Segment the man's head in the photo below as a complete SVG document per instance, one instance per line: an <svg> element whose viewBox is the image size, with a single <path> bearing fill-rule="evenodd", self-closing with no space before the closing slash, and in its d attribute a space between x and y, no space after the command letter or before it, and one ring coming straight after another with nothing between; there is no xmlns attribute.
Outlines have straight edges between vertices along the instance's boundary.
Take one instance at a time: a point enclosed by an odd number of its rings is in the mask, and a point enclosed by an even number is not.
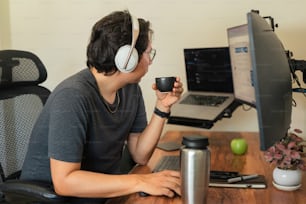
<svg viewBox="0 0 306 204"><path fill-rule="evenodd" d="M89 43L87 49L87 66L96 68L98 72L104 73L106 75L110 75L114 73L118 70L115 63L115 57L118 50L121 46L129 44L130 46L132 42L132 23L131 16L128 11L117 11L119 12L114 12L98 21L93 27ZM138 19L139 25L139 35L135 47L138 53L139 57L143 54L147 47L149 43L152 33L149 22L142 19Z"/></svg>

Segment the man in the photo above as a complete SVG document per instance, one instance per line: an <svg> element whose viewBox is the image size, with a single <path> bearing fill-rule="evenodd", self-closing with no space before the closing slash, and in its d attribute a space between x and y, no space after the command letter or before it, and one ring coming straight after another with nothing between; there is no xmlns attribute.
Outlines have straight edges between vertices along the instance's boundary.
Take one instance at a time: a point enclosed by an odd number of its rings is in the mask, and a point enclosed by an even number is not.
<svg viewBox="0 0 306 204"><path fill-rule="evenodd" d="M179 78L177 78L172 92L162 93L158 91L154 83L152 87L156 92L157 97L155 110L149 122L147 121L142 92L138 84L147 71L156 53L151 44L152 31L149 22L132 16L126 11L122 12L114 12L103 18L94 25L87 49L87 68L68 78L58 85L49 98L33 130L28 151L23 168L21 179L26 180L37 180L52 183L56 192L60 195L74 197L84 198L106 198L124 195L142 191L154 195L163 195L171 197L176 193L180 195L180 177L179 172L169 171L147 174L120 174L120 161L125 141L135 163L146 164L150 158L159 139L166 119L169 114L171 106L180 98L183 88ZM98 203L102 203L106 200L102 199Z"/></svg>

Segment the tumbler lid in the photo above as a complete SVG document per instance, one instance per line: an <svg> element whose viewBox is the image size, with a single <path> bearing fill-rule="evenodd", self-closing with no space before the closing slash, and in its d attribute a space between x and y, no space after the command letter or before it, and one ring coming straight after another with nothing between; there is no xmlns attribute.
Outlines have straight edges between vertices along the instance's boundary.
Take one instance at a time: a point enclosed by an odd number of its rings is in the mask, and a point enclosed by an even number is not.
<svg viewBox="0 0 306 204"><path fill-rule="evenodd" d="M183 139L182 144L186 146L187 148L202 149L206 149L209 144L208 137L199 135L189 135L187 136L183 136Z"/></svg>

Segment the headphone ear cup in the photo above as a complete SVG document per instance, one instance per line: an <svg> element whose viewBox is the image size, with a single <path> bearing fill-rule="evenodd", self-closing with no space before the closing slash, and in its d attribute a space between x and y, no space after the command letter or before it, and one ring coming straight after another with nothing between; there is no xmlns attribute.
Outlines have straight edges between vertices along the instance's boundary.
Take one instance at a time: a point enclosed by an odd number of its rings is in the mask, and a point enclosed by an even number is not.
<svg viewBox="0 0 306 204"><path fill-rule="evenodd" d="M133 49L130 57L126 66L125 68L125 64L127 59L130 51L131 50L131 46L129 45L125 45L121 47L120 47L117 52L115 58L115 64L118 70L125 73L128 73L133 71L138 63L138 53L136 49L134 47Z"/></svg>

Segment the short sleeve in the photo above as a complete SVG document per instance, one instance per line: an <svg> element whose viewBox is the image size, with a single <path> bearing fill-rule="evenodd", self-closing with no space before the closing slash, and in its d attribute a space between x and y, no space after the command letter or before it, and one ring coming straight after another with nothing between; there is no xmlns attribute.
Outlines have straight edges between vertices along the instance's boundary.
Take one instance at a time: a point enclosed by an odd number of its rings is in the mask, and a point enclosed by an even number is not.
<svg viewBox="0 0 306 204"><path fill-rule="evenodd" d="M137 109L137 113L133 124L131 130L132 133L137 133L141 132L146 128L147 124L147 119L145 107L144 101L142 93L140 86L138 86L137 89L138 105Z"/></svg>
<svg viewBox="0 0 306 204"><path fill-rule="evenodd" d="M63 89L54 96L50 110L48 146L49 146L48 153L49 157L59 160L63 161L72 162L81 162L82 158L84 145L86 140L86 132L87 126L86 113L86 109L84 104L84 100L76 90L70 89Z"/></svg>

